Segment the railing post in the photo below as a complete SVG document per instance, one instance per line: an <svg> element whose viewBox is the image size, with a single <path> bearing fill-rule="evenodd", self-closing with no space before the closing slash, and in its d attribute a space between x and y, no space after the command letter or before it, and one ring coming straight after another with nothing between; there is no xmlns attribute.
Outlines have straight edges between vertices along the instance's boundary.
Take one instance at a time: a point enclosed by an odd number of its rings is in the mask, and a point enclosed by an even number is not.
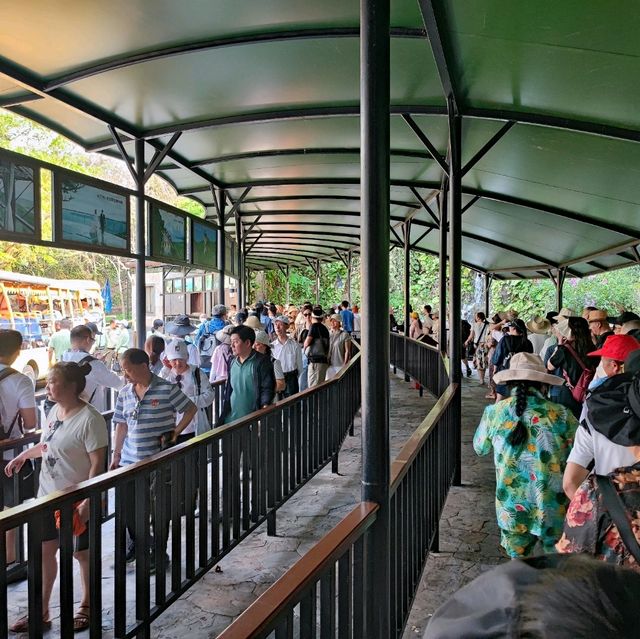
<svg viewBox="0 0 640 639"><path fill-rule="evenodd" d="M379 503L378 516L368 535L365 572L367 576L365 625L363 636L390 637L390 560L389 499L389 339L379 339L389 333L389 286L379 284L388 282L389 277L390 175L389 159L390 141L389 105L390 99L390 4L389 0L360 0L361 90L361 245L362 305L365 310L362 322L362 424L363 462L362 499Z"/></svg>
<svg viewBox="0 0 640 639"><path fill-rule="evenodd" d="M408 373L409 344L408 339L409 335L410 315L410 245L411 219L404 224L404 338L403 342L404 354L404 378L405 382L410 382L410 377Z"/></svg>
<svg viewBox="0 0 640 639"><path fill-rule="evenodd" d="M461 231L462 203L461 180L461 134L462 118L456 111L453 101L450 97L449 102L450 162L449 185L449 221L450 235L449 272L450 314L449 318L450 334L449 344L450 366L450 379L452 383L461 385L461 265L462 235ZM452 417L454 421L455 471L453 483L459 487L461 483L461 400L459 386L452 402Z"/></svg>
<svg viewBox="0 0 640 639"><path fill-rule="evenodd" d="M444 199L444 194L439 198L440 210L439 251L439 309L438 346L442 357L444 357L447 350L447 245L448 225L447 204ZM439 366L439 394L442 394L449 384L449 378L443 365Z"/></svg>

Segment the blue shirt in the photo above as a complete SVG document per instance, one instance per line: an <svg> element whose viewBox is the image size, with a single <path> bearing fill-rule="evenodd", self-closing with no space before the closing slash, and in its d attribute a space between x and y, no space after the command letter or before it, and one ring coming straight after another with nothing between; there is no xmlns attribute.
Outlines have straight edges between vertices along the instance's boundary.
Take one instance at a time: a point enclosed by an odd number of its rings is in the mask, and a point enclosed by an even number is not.
<svg viewBox="0 0 640 639"><path fill-rule="evenodd" d="M126 423L128 428L123 447L121 458L121 465L134 463L157 453L161 450L160 438L163 434L173 430L176 424L176 412L184 413L192 403L177 386L153 374L151 382L143 397L139 399L133 388L133 384L129 383L119 391L113 418L114 423Z"/></svg>
<svg viewBox="0 0 640 639"><path fill-rule="evenodd" d="M353 312L349 309L344 309L339 312L342 318L342 326L344 331L348 333L352 333L354 329L353 328L353 323L354 317Z"/></svg>

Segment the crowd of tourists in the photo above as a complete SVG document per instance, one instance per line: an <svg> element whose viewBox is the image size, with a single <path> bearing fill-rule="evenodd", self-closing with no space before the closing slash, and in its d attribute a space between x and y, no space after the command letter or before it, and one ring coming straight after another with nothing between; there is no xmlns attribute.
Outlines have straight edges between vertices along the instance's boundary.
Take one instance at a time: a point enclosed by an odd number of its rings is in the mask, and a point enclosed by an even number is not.
<svg viewBox="0 0 640 639"><path fill-rule="evenodd" d="M99 474L144 460L172 444L184 442L219 425L235 421L334 377L352 356L352 339L359 337L359 314L346 300L326 313L322 307L308 302L299 307L259 303L228 316L227 306L216 305L197 327L186 314L167 322L155 320L142 349L129 347L128 327L115 320L104 332L92 322L73 327L63 319L50 346L51 367L46 384L47 397L40 441L15 456L10 448L5 449L2 462L3 508L10 508L27 499L70 487ZM32 381L11 367L22 349L22 334L13 330L0 330L0 440L14 440L37 429L36 399ZM89 626L88 499L74 506L74 556L80 566L82 597L74 617L74 628L81 631ZM43 627L50 628L49 601L57 573L58 528L53 515L43 523L42 569L43 589L42 593ZM124 513L128 536L125 560L136 560L136 492L128 490ZM112 434L103 416L105 389L117 390ZM6 537L6 562L9 569L17 559L15 530ZM211 384L225 384L217 423L211 409L215 395ZM11 625L13 632L28 632L29 620L25 616ZM153 534L162 536L161 546L167 547L168 522L157 531L152 523ZM41 459L37 493L33 491L36 459ZM110 353L117 357L117 368L104 361ZM106 460L110 436L112 443L111 459Z"/></svg>

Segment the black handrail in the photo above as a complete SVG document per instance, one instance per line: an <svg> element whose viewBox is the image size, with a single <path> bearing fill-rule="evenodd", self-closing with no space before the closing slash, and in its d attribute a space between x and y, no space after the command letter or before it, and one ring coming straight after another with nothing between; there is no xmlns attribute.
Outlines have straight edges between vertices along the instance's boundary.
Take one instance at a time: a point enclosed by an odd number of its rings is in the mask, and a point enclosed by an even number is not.
<svg viewBox="0 0 640 639"><path fill-rule="evenodd" d="M275 511L331 460L336 471L338 451L360 406L360 355L356 355L333 379L237 421L218 428L136 464L97 477L65 491L58 492L0 513L0 636L7 630L7 589L5 573L4 531L26 524L29 565L29 617L34 623L33 636L40 636L42 618L40 552L42 518L60 510L60 570L60 587L61 633L72 627L73 609L72 550L73 546L72 523L73 504L87 497L90 504L89 534L90 546L90 636L102 637L103 614L101 589L105 572L114 575L114 630L117 637L148 635L151 622L262 522L267 521L269 533L275 533ZM146 543L136 545L135 588L128 584L125 543L127 522L136 538ZM114 493L115 523L112 529L103 527L102 500L106 492ZM113 534L115 562L103 561L104 539ZM165 547L169 530L172 534L168 549L171 562L169 578L150 577L153 568L156 575L166 575ZM128 523L125 518L128 503L135 512ZM153 520L153 541L149 529L149 520ZM135 607L130 604L131 594L135 596Z"/></svg>

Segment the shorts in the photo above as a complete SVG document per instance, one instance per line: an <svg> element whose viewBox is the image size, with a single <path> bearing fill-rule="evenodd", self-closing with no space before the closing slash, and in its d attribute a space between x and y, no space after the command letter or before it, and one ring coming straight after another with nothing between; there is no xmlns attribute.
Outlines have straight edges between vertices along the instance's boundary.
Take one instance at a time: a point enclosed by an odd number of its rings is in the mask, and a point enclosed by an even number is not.
<svg viewBox="0 0 640 639"><path fill-rule="evenodd" d="M59 540L59 534L60 532L56 525L54 512L48 512L42 514L42 542L46 541ZM73 551L76 552L86 550L89 548L89 531L88 526L80 536L73 536Z"/></svg>

